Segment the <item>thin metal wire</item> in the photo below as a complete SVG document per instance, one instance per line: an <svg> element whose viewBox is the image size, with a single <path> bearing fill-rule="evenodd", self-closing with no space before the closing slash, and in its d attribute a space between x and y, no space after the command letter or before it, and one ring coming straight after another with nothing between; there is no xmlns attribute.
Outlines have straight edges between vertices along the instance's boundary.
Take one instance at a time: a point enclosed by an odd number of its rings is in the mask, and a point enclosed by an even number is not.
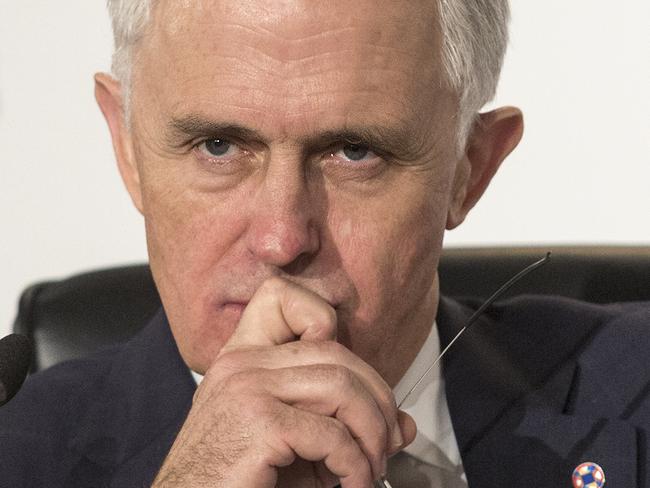
<svg viewBox="0 0 650 488"><path fill-rule="evenodd" d="M386 478L382 477L381 479L374 482L374 484L375 488L393 488L392 486Z"/></svg>
<svg viewBox="0 0 650 488"><path fill-rule="evenodd" d="M404 403L409 397L418 387L453 345L470 326L474 324L479 317L492 303L521 279L530 273L546 264L550 260L551 252L547 252L546 256L531 264L519 272L511 278L499 288L472 314L467 323L456 335L442 351L428 368L406 394L402 400L397 404L400 409ZM386 478L383 477L375 482L375 488L393 488Z"/></svg>
<svg viewBox="0 0 650 488"><path fill-rule="evenodd" d="M401 408L404 403L417 388L438 363L451 347L470 326L474 324L479 317L492 303L521 279L528 274L547 263L550 259L551 252L548 252L546 256L526 267L510 279L498 289L472 314L467 323L456 335L449 343L419 379L411 388L399 403L397 408Z"/></svg>

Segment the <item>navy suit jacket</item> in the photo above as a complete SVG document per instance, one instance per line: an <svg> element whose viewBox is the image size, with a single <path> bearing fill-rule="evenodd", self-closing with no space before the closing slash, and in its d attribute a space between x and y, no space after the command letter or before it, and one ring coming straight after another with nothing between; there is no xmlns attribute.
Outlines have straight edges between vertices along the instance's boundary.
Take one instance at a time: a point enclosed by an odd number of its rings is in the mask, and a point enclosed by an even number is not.
<svg viewBox="0 0 650 488"><path fill-rule="evenodd" d="M623 488L650 488L648 441L650 424L650 303L597 306L559 298L521 297L494 305L452 348L443 363L448 404L470 488L515 487L557 488L571 485L572 470L583 461L594 461L604 468L608 486ZM150 485L171 446L191 406L195 384L176 347L164 314L160 312L132 341L89 358L65 363L30 377L19 394L0 411L0 487L140 487ZM478 304L441 299L437 321L443 347L455 335Z"/></svg>

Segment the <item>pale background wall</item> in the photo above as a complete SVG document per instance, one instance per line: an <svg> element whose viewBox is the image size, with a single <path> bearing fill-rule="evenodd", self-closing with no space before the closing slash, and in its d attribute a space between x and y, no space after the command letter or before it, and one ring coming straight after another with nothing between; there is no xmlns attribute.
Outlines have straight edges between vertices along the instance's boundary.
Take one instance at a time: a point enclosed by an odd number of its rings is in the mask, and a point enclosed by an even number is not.
<svg viewBox="0 0 650 488"><path fill-rule="evenodd" d="M643 0L544 0L514 0L513 7L512 41L496 103L520 105L526 113L527 131L523 144L507 162L486 196L462 228L449 234L447 244L462 245L522 243L649 243L650 119L650 34L646 24L650 16L650 2ZM34 280L62 276L86 269L145 260L146 256L141 217L132 209L115 170L107 131L93 100L92 72L108 69L111 46L108 18L101 0L0 0L0 337L9 332L19 290Z"/></svg>

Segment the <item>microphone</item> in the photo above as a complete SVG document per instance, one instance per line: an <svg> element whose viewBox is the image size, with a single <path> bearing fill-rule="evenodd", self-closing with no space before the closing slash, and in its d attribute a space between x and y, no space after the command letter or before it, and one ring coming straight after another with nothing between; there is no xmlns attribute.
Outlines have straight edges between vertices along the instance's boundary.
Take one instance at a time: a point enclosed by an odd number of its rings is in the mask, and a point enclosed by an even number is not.
<svg viewBox="0 0 650 488"><path fill-rule="evenodd" d="M10 401L18 391L22 385L28 373L32 357L32 344L29 338L20 334L11 334L0 340L0 407Z"/></svg>

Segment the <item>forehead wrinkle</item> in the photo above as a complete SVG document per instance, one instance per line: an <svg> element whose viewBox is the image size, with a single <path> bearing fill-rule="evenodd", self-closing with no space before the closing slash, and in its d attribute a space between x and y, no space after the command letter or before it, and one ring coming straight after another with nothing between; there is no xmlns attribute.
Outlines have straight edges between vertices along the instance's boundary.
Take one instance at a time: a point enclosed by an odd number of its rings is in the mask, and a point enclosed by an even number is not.
<svg viewBox="0 0 650 488"><path fill-rule="evenodd" d="M285 77L292 71L303 75L323 73L341 69L341 60L349 61L355 59L362 59L362 64L354 69L355 74L360 75L365 72L381 70L388 72L400 72L394 67L395 56L402 56L403 62L408 56L414 60L408 66L414 72L417 68L419 77L425 74L424 66L415 59L412 52L385 45L380 45L367 42L357 42L353 48L348 45L329 45L324 49L315 49L308 47L291 55L288 50L281 55L270 53L270 43L256 42L248 42L240 36L231 35L232 45L229 50L225 50L226 46L219 38L211 40L207 39L198 41L206 45L205 50L226 61L222 66L225 71L232 71L239 75L243 66L249 69L245 70L253 77L263 75ZM173 38L162 38L168 46L176 43ZM233 26L225 26L225 30ZM233 67L227 66L229 61Z"/></svg>
<svg viewBox="0 0 650 488"><path fill-rule="evenodd" d="M214 30L215 36L202 36L203 41L213 37L217 43L226 35L244 42L250 41L271 59L286 61L298 60L306 57L304 53L300 53L302 44L308 49L315 43L340 44L353 39L358 45L369 44L374 47L388 48L391 44L401 45L405 35L419 39L428 39L428 44L433 48L441 46L439 29L435 29L438 12L436 2L429 0L415 2L407 8L401 6L397 8L389 1L377 1L372 5L356 5L352 7L343 2L321 5L320 2L291 0L287 1L241 0L234 2L211 0L185 0L181 2L158 2L154 12L154 21L158 19L156 30L171 35L189 32L188 27L203 26L209 31ZM401 54L409 54L411 50L401 50ZM343 5L345 15L340 15L341 5ZM381 42L386 40L391 40L399 42Z"/></svg>
<svg viewBox="0 0 650 488"><path fill-rule="evenodd" d="M291 38L287 40L265 25L273 23L231 7L229 2L211 2L203 0L184 1L185 8L172 9L159 15L157 32L163 37L168 49L156 50L156 57L165 52L173 53L178 40L186 49L219 55L228 62L222 64L219 70L231 71L239 75L242 66L247 66L246 72L253 79L262 75L286 78L295 73L308 74L340 69L342 59L349 62L356 60L357 68L372 70L382 69L399 73L394 64L400 65L402 70L406 70L411 79L426 78L432 81L431 62L423 63L423 58L431 59L432 49L400 49L404 42L396 42L393 48L388 41L400 33L382 31L375 26L377 22L362 26L357 36L358 28L338 25L331 26L314 20L309 20L317 32L302 35L297 39ZM277 2L270 2L267 9L264 1L254 0L245 3L267 13L277 13L278 7ZM304 2L289 2L282 3L284 11L293 7L296 12L304 17L306 12L316 10L306 8ZM181 50L171 64L182 65L188 59ZM197 27L205 26L209 31L192 38L191 34L197 32ZM328 40L316 49L313 40ZM430 25L427 30L427 37L436 37ZM262 42L270 36L274 37L277 42ZM403 23L412 20L412 15L398 21ZM360 70L356 70L356 78L362 78ZM172 22L166 23L167 17L172 17ZM396 58L400 58L400 63L395 63ZM215 8L204 8L208 4ZM253 26L245 24L247 19ZM209 33L217 29L214 36Z"/></svg>
<svg viewBox="0 0 650 488"><path fill-rule="evenodd" d="M392 31L386 36L376 28L382 17L362 25L366 36L348 40L344 34L355 34L357 30L347 25L333 24L332 17L311 7L312 2L285 2L285 6L303 6L300 16L312 10L326 19L323 27L317 14L311 22L312 31L295 36L296 32L270 29L268 23L260 22L248 15L254 28L248 26L233 2L195 0L184 3L190 6L198 5L204 9L170 8L166 15L180 12L184 20L178 20L173 29L167 32L166 47L173 47L178 36L184 36L182 49L171 50L175 58L167 71L176 77L176 83L166 95L167 101L187 109L197 109L200 103L215 107L228 107L277 121L283 131L289 131L300 122L313 126L318 123L309 114L322 114L331 120L335 112L347 118L354 117L359 121L358 111L363 110L367 121L385 121L400 117L417 119L422 102L422 90L428 90L426 104L435 103L438 92L434 76L424 76L422 59L428 58L427 66L431 65L432 50L417 43L418 49L402 49L414 43L406 42L422 29L424 15L417 19L418 29L405 34L405 42L392 42L400 36L390 24ZM273 35L280 45L288 47L284 58L271 56L259 39L270 39ZM205 53L202 63L217 66L197 72L190 69L198 63L196 55L190 60L191 51ZM268 6L277 14L276 3L256 0L250 3L262 8ZM413 15L406 15L397 21L406 24L413 20ZM425 33L431 40L437 35L430 25ZM163 49L155 51L152 61L158 61L160 54L166 56ZM418 93L417 107L412 96L401 96L406 91L411 94ZM394 85L412 85L406 90L393 90ZM217 19L220 14L230 11L234 14ZM334 11L344 3L333 1ZM389 3L390 18L397 16ZM349 71L337 57L348 61ZM398 56L397 52L406 52L410 57ZM325 49L313 49L320 42ZM230 96L220 96L220 92L230 92ZM349 22L344 15L338 22ZM221 56L224 63L210 56ZM197 30L197 25L212 31ZM337 62L344 66L335 69ZM178 3L164 2L171 6ZM192 92L193 97L183 95Z"/></svg>
<svg viewBox="0 0 650 488"><path fill-rule="evenodd" d="M281 96L271 97L268 91L249 90L246 103L235 103L243 98L238 95L234 96L224 93L224 97L217 100L210 97L195 97L188 101L183 99L173 105L170 113L177 114L192 112L199 113L194 119L232 120L240 125L249 127L269 135L261 138L251 133L246 136L264 140L299 137L305 142L309 137L301 135L307 133L316 134L324 127L329 127L329 139L336 133L363 132L362 127L402 126L402 137L411 141L410 149L400 149L405 154L422 153L418 148L423 147L427 139L431 142L440 137L440 130L430 121L422 120L417 112L403 100L397 98L390 106L385 101L392 95L388 91L378 111L366 103L369 97L377 96L377 90L361 90L346 92L358 95L358 102L341 106L341 101L337 99L336 90L306 98L318 98L317 102L312 104L306 103L301 96L294 99L298 103L292 104ZM279 103L269 106L269 98L275 98ZM241 92L241 86L231 85L231 89Z"/></svg>
<svg viewBox="0 0 650 488"><path fill-rule="evenodd" d="M354 32L354 27L339 27L325 31L323 31L292 38L279 34L261 26L255 28L242 24L237 24L233 23L232 26L235 27L240 28L254 35L264 35L284 44L293 45L313 41L321 40L322 38L335 36L338 37L343 35L347 32Z"/></svg>
<svg viewBox="0 0 650 488"><path fill-rule="evenodd" d="M253 59L260 58L261 63L247 62L252 66L259 68L262 63L268 63L278 71L288 68L317 73L323 60L334 63L338 69L342 62L349 62L356 59L361 60L361 69L373 69L380 68L391 70L397 56L403 62L410 60L407 65L412 71L420 76L430 73L429 64L422 62L434 56L426 49L424 54L381 43L368 41L361 38L354 39L354 43L350 43L350 38L344 38L336 30L320 33L297 40L287 40L281 39L276 42L265 42L258 39L248 39L236 34L232 36L237 55L231 56L239 62L247 58ZM251 31L254 29L244 26L237 26ZM354 28L348 28L344 31L354 32ZM213 44L217 45L219 41L215 40Z"/></svg>
<svg viewBox="0 0 650 488"><path fill-rule="evenodd" d="M155 35L174 41L194 29L203 27L206 33L214 32L215 36L203 35L196 41L209 45L222 47L221 41L225 36L238 45L238 54L240 48L253 49L265 57L267 62L289 62L304 57L299 54L291 55L300 44L310 44L327 37L335 40L345 36L346 33L355 29L351 27L337 26L324 31L322 22L311 22L319 30L311 34L282 35L282 30L265 27L265 24L274 24L281 27L291 24L278 11L277 1L272 8L265 9L263 14L254 15L250 12L242 16L243 9L228 8L228 2L211 2L215 8L201 8L205 1L185 2L193 6L180 9L167 9L160 7L154 10ZM259 8L260 1L246 2ZM276 16L277 21L268 21ZM304 14L305 10L295 10ZM295 16L289 19L295 22Z"/></svg>
<svg viewBox="0 0 650 488"><path fill-rule="evenodd" d="M386 118L413 113L414 107L410 106L408 99L396 96L389 86L355 83L343 86L338 81L343 74L327 71L324 76L312 75L286 80L276 83L276 77L269 77L265 82L260 83L259 77L251 77L249 83L242 77L237 78L223 77L223 73L216 75L199 75L183 80L183 90L174 90L178 94L195 91L196 96L188 98L184 97L172 102L172 109L177 110L196 110L200 107L211 107L215 110L228 106L250 111L269 112L289 118L302 114L337 111L345 114L360 112L369 118L376 117ZM374 103L378 98L382 99L380 104ZM242 100L241 105L232 102ZM357 72L352 72L352 76L358 76ZM396 70L397 75L402 74Z"/></svg>

